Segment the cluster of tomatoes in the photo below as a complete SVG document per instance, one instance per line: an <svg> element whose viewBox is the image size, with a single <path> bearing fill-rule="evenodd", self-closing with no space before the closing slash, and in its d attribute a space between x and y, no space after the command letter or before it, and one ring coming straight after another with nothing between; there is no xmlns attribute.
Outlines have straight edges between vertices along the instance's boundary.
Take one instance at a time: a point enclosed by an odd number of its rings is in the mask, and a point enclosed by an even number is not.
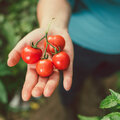
<svg viewBox="0 0 120 120"><path fill-rule="evenodd" d="M67 53L63 51L63 50L65 46L65 42L64 38L60 35L55 35L47 36L47 33L42 39L36 42L35 46L32 42L32 46L29 46L29 45L23 48L22 53L21 51L21 56L24 62L26 62L28 64L36 64L36 70L39 75L43 77L47 77L51 75L53 73L53 69L56 68L59 70L63 70L67 69L70 63L70 59ZM43 52L39 47L38 49L37 45L41 40L42 40L44 39L44 55ZM47 53L51 54L52 55L52 59L50 59L49 60L48 55Z"/></svg>

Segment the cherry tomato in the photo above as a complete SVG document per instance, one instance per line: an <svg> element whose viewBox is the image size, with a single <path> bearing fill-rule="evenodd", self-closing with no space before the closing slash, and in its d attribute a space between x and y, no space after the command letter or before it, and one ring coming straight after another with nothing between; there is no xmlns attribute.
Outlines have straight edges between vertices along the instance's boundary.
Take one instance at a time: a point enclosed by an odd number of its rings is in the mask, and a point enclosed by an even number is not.
<svg viewBox="0 0 120 120"><path fill-rule="evenodd" d="M63 70L67 69L70 63L70 59L67 53L62 51L63 52L57 53L59 54L54 55L52 59L53 63L57 69L62 70Z"/></svg>
<svg viewBox="0 0 120 120"><path fill-rule="evenodd" d="M53 71L53 64L51 60L46 59L38 61L37 65L36 66L36 70L39 75L43 77L47 77L51 75Z"/></svg>
<svg viewBox="0 0 120 120"><path fill-rule="evenodd" d="M59 35L50 35L52 36L48 36L48 42L50 43L55 47L57 47L55 48L59 51L60 48L61 52L63 50L65 45L65 41L63 37ZM52 53L50 52L55 53L54 48L52 46L48 45L47 50L47 52ZM46 48L46 40L44 43L44 47Z"/></svg>
<svg viewBox="0 0 120 120"><path fill-rule="evenodd" d="M24 62L26 62L28 64L33 64L37 62L41 59L42 54L42 50L41 49L37 49L33 48L32 47L28 45L29 46L24 47L22 51L21 56Z"/></svg>

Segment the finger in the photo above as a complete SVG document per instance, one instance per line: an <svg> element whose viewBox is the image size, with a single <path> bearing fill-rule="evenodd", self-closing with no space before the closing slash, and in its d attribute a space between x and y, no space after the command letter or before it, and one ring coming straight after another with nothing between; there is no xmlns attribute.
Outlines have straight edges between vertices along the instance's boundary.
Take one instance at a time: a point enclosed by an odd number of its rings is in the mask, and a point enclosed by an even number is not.
<svg viewBox="0 0 120 120"><path fill-rule="evenodd" d="M13 50L9 53L8 57L8 61L7 62L8 66L13 67L11 66L15 66L19 61L21 56L21 50L27 45L31 45L32 40L33 41L35 42L38 41L42 36L43 38L42 31L39 29L37 29L33 31L28 34L21 40L20 40Z"/></svg>
<svg viewBox="0 0 120 120"><path fill-rule="evenodd" d="M30 66L32 65L28 65L28 67L25 81L22 91L22 98L24 101L28 101L30 99L32 90L37 83L38 81L38 76L35 69Z"/></svg>
<svg viewBox="0 0 120 120"><path fill-rule="evenodd" d="M70 64L67 70L66 69L63 73L64 78L63 76L64 79L63 82L64 89L67 91L69 91L72 85L72 81L73 71L73 61L74 57L73 44L71 39L68 33L66 32L65 36L67 45L65 46L64 51L69 55L70 59Z"/></svg>
<svg viewBox="0 0 120 120"><path fill-rule="evenodd" d="M67 70L66 69L63 73L64 78L63 76L64 79L63 82L64 89L67 91L69 91L72 85L73 69L73 54L71 54L70 60L70 64Z"/></svg>
<svg viewBox="0 0 120 120"><path fill-rule="evenodd" d="M48 79L49 78L44 78L39 76L38 82L35 87L34 87L32 91L32 95L33 97L37 97L41 96L43 92Z"/></svg>
<svg viewBox="0 0 120 120"><path fill-rule="evenodd" d="M70 90L72 83L72 79L73 73L72 66L70 66L67 70L63 72L64 79L63 84L65 90L68 91Z"/></svg>
<svg viewBox="0 0 120 120"><path fill-rule="evenodd" d="M18 41L18 43L14 49L10 52L8 56L8 60L7 63L9 67L15 66L19 61L21 56L21 49L25 46L25 42L20 41L19 43Z"/></svg>
<svg viewBox="0 0 120 120"><path fill-rule="evenodd" d="M48 81L46 85L43 93L45 97L47 97L51 96L57 86L59 82L59 71L57 70L55 70L53 74L50 76Z"/></svg>

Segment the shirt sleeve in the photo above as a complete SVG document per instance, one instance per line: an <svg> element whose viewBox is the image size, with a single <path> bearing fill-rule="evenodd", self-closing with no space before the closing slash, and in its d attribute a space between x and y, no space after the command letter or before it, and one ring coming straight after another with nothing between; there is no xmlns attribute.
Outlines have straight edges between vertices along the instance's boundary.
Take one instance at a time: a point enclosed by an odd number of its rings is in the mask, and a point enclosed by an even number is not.
<svg viewBox="0 0 120 120"><path fill-rule="evenodd" d="M75 0L67 0L70 4L73 10L75 4Z"/></svg>

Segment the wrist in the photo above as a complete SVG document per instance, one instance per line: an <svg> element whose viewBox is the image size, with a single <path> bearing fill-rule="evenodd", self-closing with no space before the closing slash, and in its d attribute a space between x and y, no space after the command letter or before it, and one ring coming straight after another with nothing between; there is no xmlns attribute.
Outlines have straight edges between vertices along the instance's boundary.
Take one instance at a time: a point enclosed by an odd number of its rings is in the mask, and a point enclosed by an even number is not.
<svg viewBox="0 0 120 120"><path fill-rule="evenodd" d="M51 24L50 26L50 30L62 30L68 32L68 26L66 25L64 25L59 22L55 19L54 19ZM42 30L47 30L50 23L52 19L53 18L50 19L39 21L39 24L40 28L44 29Z"/></svg>
<svg viewBox="0 0 120 120"><path fill-rule="evenodd" d="M50 19L45 20L41 20L39 23L40 28L47 29L50 23L50 22L51 22L51 24L50 29L63 29L67 31L68 30L68 26L63 24L59 21L55 19L52 21L52 23L51 21L52 20L52 18Z"/></svg>

